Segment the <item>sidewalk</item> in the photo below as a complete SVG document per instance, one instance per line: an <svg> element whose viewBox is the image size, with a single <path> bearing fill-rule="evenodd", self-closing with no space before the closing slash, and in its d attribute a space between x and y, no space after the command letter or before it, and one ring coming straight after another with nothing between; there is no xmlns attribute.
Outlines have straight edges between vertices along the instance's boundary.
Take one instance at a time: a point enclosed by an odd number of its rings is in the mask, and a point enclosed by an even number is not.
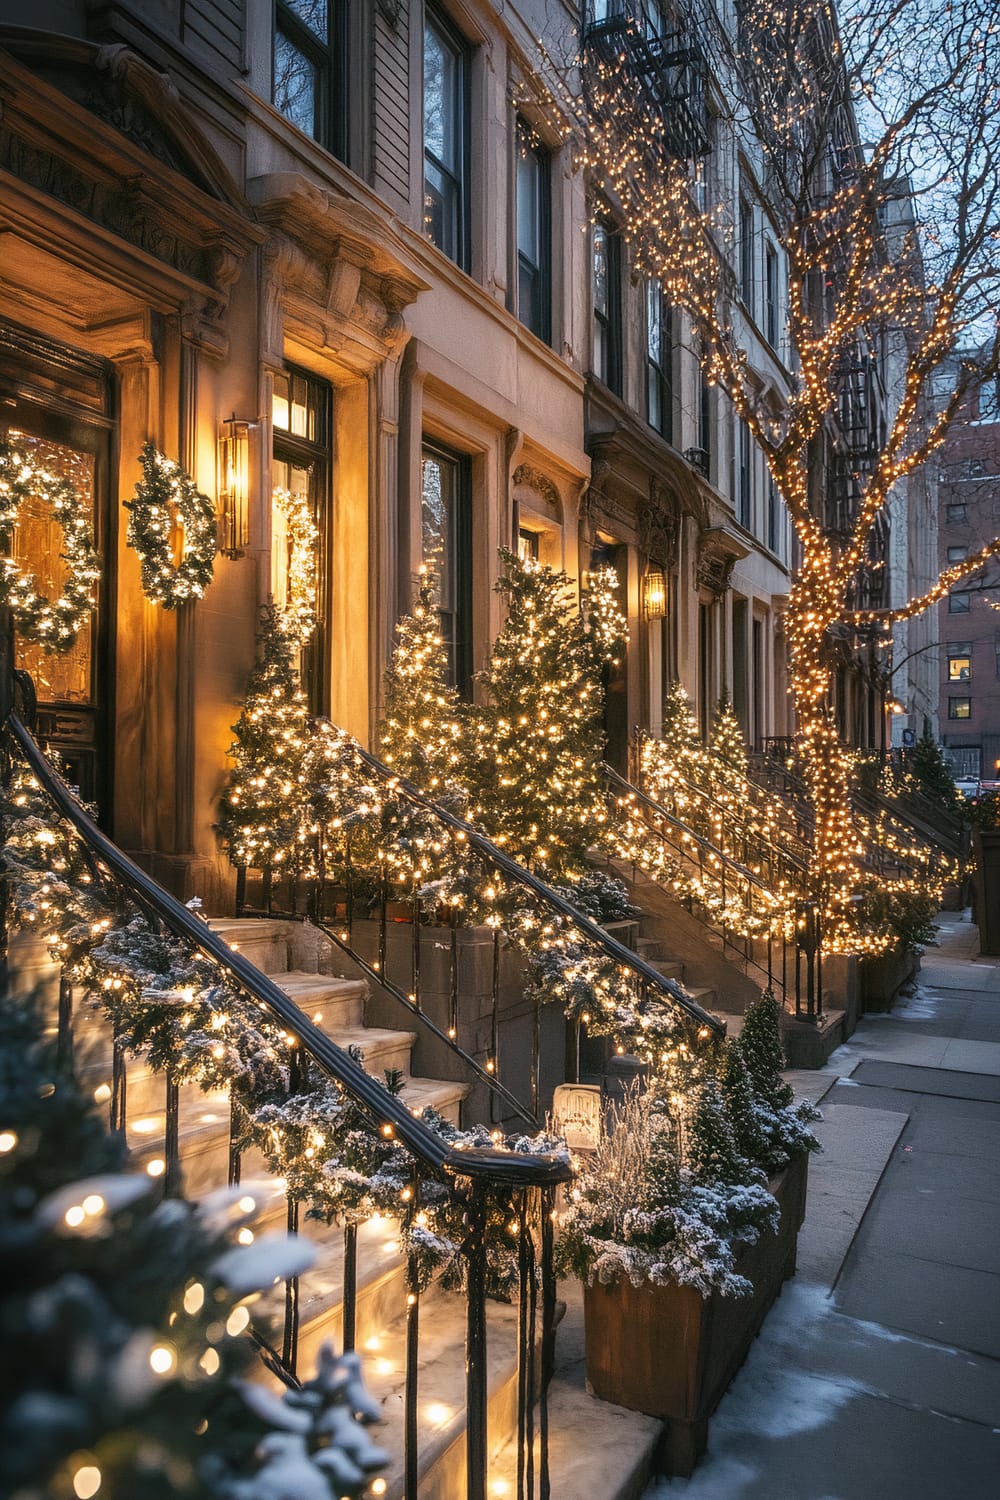
<svg viewBox="0 0 1000 1500"><path fill-rule="evenodd" d="M816 1128L825 1152L811 1160L808 1216L799 1240L798 1275L786 1287L711 1425L709 1453L691 1480L658 1481L647 1500L960 1500L997 1500L1000 1495L1000 1015L1000 960L978 958L978 935L966 916L943 914L939 923L940 946L925 953L914 994L900 999L891 1014L867 1018L821 1072L789 1074L797 1091L820 1101L824 1119Z"/></svg>

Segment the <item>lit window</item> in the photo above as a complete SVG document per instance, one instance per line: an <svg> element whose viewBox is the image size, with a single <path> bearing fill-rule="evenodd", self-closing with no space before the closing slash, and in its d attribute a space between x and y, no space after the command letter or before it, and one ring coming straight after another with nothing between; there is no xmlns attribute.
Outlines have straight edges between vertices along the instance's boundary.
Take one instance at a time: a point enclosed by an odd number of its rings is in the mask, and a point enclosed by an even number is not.
<svg viewBox="0 0 1000 1500"><path fill-rule="evenodd" d="M307 500L318 531L314 603L318 624L303 651L301 663L303 686L314 714L328 712L329 546L330 469L332 388L303 371L288 369L274 376L272 407L273 449L272 475L274 488ZM271 595L280 608L286 603L290 557L287 517L281 506L274 504L271 519Z"/></svg>
<svg viewBox="0 0 1000 1500"><path fill-rule="evenodd" d="M540 540L539 533L521 528L518 533L518 556L522 562L537 561L539 557L539 544Z"/></svg>
<svg viewBox="0 0 1000 1500"><path fill-rule="evenodd" d="M968 720L971 716L971 698L967 696L960 697L950 697L948 701L948 716L950 720Z"/></svg>
<svg viewBox="0 0 1000 1500"><path fill-rule="evenodd" d="M968 591L952 591L948 597L948 612L953 614L970 612L971 606L971 597Z"/></svg>
<svg viewBox="0 0 1000 1500"><path fill-rule="evenodd" d="M948 656L948 678L950 682L971 680L971 653L969 645L965 644L960 649L949 645Z"/></svg>
<svg viewBox="0 0 1000 1500"><path fill-rule="evenodd" d="M448 659L450 682L467 696L471 689L471 525L470 464L466 457L427 445L422 453L422 559L433 576L441 621L441 632Z"/></svg>
<svg viewBox="0 0 1000 1500"><path fill-rule="evenodd" d="M424 108L424 230L433 243L465 270L469 268L468 245L468 56L464 43L444 20L428 14L424 28L423 104Z"/></svg>
<svg viewBox="0 0 1000 1500"><path fill-rule="evenodd" d="M347 76L345 62L343 0L276 0L274 29L272 94L274 105L293 125L343 159L346 149L346 122Z"/></svg>

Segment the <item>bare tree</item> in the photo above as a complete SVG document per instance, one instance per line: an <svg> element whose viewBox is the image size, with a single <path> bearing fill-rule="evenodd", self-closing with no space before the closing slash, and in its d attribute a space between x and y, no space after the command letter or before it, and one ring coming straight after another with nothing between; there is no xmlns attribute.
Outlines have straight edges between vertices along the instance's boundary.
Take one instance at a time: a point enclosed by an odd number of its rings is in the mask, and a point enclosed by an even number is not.
<svg viewBox="0 0 1000 1500"><path fill-rule="evenodd" d="M831 707L834 641L862 627L885 628L926 608L1000 548L996 540L944 574L924 596L894 608L866 608L865 582L873 548L896 486L929 460L979 385L996 379L1000 354L996 317L1000 294L1000 9L995 0L875 0L839 17L826 0L739 0L735 14L707 1L665 38L652 4L635 1L587 28L572 69L547 60L560 82L558 108L571 119L592 188L617 210L639 269L659 279L670 302L686 316L708 380L725 392L761 450L797 535L798 555L787 618L799 758L816 809L815 887L826 908L826 947L854 946L850 902L862 850L849 811L852 753L840 741ZM731 200L714 201L702 152L708 143L702 93L706 75L716 92L715 126L751 165L787 270L787 323L779 336L788 377L779 382L751 362L738 300L738 218ZM844 436L845 373L877 358L889 338L904 351L885 431L875 434L864 463L853 463ZM830 464L848 463L851 499L847 525L831 531L826 508Z"/></svg>

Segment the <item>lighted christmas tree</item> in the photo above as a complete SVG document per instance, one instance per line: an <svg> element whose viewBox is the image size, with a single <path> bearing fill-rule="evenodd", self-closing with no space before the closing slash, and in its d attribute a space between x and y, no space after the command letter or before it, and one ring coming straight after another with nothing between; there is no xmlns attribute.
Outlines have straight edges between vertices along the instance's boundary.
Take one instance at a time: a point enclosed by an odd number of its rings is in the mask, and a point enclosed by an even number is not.
<svg viewBox="0 0 1000 1500"><path fill-rule="evenodd" d="M423 568L413 612L398 624L395 649L384 679L384 704L379 734L382 759L394 770L439 801L444 795L451 801L462 800L458 785L462 777L464 708L454 687L449 684L447 654L440 630L440 613L435 601L433 580Z"/></svg>
<svg viewBox="0 0 1000 1500"><path fill-rule="evenodd" d="M712 715L709 737L709 747L714 756L725 765L745 777L747 772L747 752L742 728L736 716L728 692L723 692ZM725 776L716 772L717 779L724 782Z"/></svg>
<svg viewBox="0 0 1000 1500"><path fill-rule="evenodd" d="M305 796L303 763L309 739L309 712L294 659L294 645L283 632L279 615L270 605L262 613L258 659L250 677L245 705L234 728L235 739L229 751L235 765L220 807L219 830L234 865L292 871L299 869L307 857L309 842L304 816Z"/></svg>
<svg viewBox="0 0 1000 1500"><path fill-rule="evenodd" d="M609 626L582 620L569 578L533 560L523 561L503 551L504 572L496 587L509 611L482 679L490 700L473 714L473 742L469 774L474 786L474 816L494 839L529 867L552 879L583 872L587 849L599 840L606 815L601 779L602 668L608 659Z"/></svg>

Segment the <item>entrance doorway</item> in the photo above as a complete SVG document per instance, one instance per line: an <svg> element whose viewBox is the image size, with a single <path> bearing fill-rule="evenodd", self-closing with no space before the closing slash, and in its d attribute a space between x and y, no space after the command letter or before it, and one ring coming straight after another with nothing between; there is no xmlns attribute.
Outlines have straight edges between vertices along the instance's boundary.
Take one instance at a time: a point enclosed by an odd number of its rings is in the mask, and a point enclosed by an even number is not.
<svg viewBox="0 0 1000 1500"><path fill-rule="evenodd" d="M112 427L112 379L106 362L51 342L10 325L0 324L0 439L25 451L38 465L71 482L90 512L98 554L105 560L111 555L109 485ZM53 655L15 633L15 666L31 674L38 698L37 736L61 758L67 780L105 816L111 807L110 688L108 622L109 583L103 567L96 608L68 651ZM62 530L46 503L32 498L20 506L10 556L34 576L39 591L50 598L58 596L65 580Z"/></svg>

